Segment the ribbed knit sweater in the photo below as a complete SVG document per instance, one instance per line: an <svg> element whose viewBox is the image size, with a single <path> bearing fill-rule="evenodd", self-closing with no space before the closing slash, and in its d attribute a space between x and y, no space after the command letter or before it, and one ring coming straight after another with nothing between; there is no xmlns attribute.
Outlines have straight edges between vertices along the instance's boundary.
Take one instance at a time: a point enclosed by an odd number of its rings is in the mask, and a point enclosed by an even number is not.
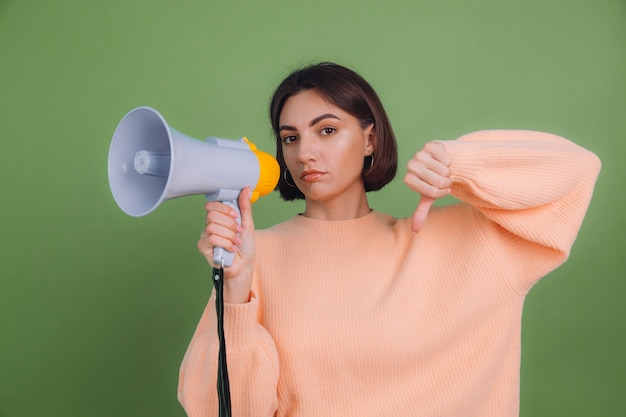
<svg viewBox="0 0 626 417"><path fill-rule="evenodd" d="M556 135L527 131L480 131L444 143L452 161L452 194L461 202L432 209L420 233L412 233L409 219L397 219L376 211L360 218L344 221L320 221L299 215L268 229L255 232L256 262L250 303L225 306L225 328L233 414L238 417L269 416L343 417L352 416L510 417L519 415L519 395L521 320L524 298L535 282L566 260L589 204L601 163L594 154ZM181 365L178 396L189 417L216 416L218 411L216 387L218 344L214 300L211 296Z"/></svg>

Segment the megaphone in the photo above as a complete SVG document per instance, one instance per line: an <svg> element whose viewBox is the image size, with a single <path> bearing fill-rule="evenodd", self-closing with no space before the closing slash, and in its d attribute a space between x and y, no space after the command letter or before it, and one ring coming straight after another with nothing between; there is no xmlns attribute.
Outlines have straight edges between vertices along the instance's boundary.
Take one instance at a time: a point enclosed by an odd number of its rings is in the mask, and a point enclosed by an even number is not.
<svg viewBox="0 0 626 417"><path fill-rule="evenodd" d="M208 201L222 201L240 212L237 202L241 189L248 186L252 189L251 202L274 190L278 181L280 170L278 163L271 155L261 151L245 137L238 140L210 137L200 140L189 137L170 127L159 112L149 107L138 107L127 113L118 124L110 145L108 161L108 178L112 194L119 207L128 215L137 217L149 214L165 201L187 195L204 194ZM230 266L235 255L219 247L214 249L214 265Z"/></svg>

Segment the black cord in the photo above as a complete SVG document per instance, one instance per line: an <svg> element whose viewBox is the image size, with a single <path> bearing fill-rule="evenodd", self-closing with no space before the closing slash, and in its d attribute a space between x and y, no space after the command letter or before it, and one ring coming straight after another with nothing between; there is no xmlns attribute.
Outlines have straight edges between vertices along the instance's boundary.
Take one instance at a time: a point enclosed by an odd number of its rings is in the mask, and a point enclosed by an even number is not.
<svg viewBox="0 0 626 417"><path fill-rule="evenodd" d="M231 409L230 388L227 365L226 354L226 345L224 335L224 308L223 289L224 273L223 268L213 268L213 282L216 293L216 308L217 314L219 346L218 369L218 374L217 385L219 405L219 417L231 417Z"/></svg>

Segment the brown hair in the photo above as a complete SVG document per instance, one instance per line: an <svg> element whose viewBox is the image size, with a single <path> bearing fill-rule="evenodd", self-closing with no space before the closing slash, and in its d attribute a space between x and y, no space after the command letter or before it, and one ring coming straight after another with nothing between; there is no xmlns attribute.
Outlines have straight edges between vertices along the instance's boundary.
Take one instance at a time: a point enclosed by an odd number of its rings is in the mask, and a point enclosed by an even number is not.
<svg viewBox="0 0 626 417"><path fill-rule="evenodd" d="M304 195L298 188L293 186L293 180L289 181L291 185L285 181L286 169L279 130L279 120L284 105L288 98L304 90L314 89L335 106L357 118L364 128L373 123L376 136L375 155L364 158L362 176L366 191L378 191L394 178L397 168L397 143L390 123L381 101L369 83L353 70L331 62L321 62L294 71L283 80L273 94L270 105L269 114L277 145L276 156L281 169L281 174L277 187L283 200L304 199Z"/></svg>

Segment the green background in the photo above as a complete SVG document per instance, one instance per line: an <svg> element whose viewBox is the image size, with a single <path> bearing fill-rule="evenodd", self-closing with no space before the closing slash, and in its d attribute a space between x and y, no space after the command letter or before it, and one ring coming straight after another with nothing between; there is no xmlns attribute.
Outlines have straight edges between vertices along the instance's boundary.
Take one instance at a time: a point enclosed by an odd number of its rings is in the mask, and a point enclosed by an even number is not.
<svg viewBox="0 0 626 417"><path fill-rule="evenodd" d="M356 69L375 86L386 106L399 140L401 168L427 140L455 138L466 132L488 128L525 128L561 134L599 154L604 164L593 201L569 261L531 290L525 309L522 371L522 416L615 416L626 410L625 286L624 156L626 149L626 3L621 0L487 0L465 1L265 0L159 1L135 0L92 2L83 0L32 1L0 0L0 127L2 132L0 218L0 416L184 416L176 398L177 370L210 291L209 269L195 247L204 223L202 195L169 201L148 217L131 218L120 211L110 195L106 173L109 142L119 119L131 108L145 104L157 108L172 126L195 138L248 136L262 149L275 152L266 115L271 90L293 67L319 60L333 60ZM404 188L401 174L388 188L370 196L373 207L397 216L410 215L419 198ZM274 193L255 204L255 221L260 229L285 219L300 209L299 203L282 203Z"/></svg>

